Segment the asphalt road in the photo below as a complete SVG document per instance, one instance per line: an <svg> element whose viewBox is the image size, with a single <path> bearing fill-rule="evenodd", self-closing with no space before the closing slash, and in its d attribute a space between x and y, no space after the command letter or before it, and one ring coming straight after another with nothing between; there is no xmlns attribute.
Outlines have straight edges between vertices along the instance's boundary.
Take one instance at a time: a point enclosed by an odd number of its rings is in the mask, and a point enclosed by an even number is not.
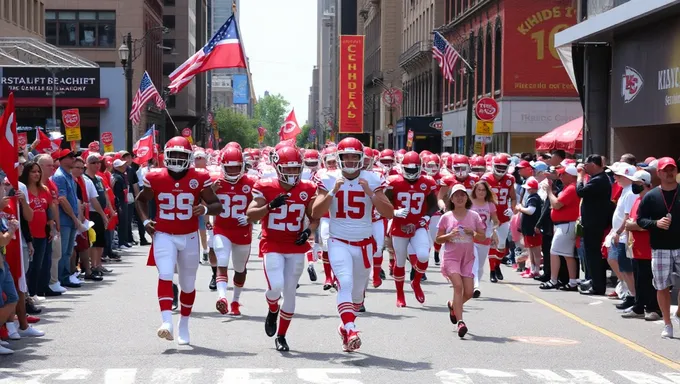
<svg viewBox="0 0 680 384"><path fill-rule="evenodd" d="M110 266L115 272L103 282L86 284L59 297L48 299L38 327L46 331L46 337L13 342L14 356L0 356L0 384L19 383L97 383L118 384L141 383L228 383L232 384L307 383L365 384L424 383L460 384L479 383L646 383L653 384L680 383L680 341L660 339L662 324L622 319L612 300L586 297L573 293L540 291L534 281L523 280L506 268L506 280L500 284L482 283L482 298L470 301L466 307L465 319L470 331L464 340L459 339L449 321L445 304L452 290L432 264L425 284L426 304L420 305L407 287L407 308L396 308L393 280L389 279L378 289L369 289L366 300L367 312L357 319L363 342L362 350L351 354L343 353L336 330L339 323L334 292L324 292L319 281L311 283L306 273L301 277L296 310L287 338L292 352L281 354L274 349L274 340L264 335L263 324L267 309L264 294L266 284L254 244L246 286L241 298L243 316L236 318L219 315L215 309L216 294L207 289L211 268L203 266L199 269L197 297L191 322L192 346L182 346L159 339L155 332L160 323L156 293L157 270L145 266L147 247L138 247L126 253L123 262ZM321 278L321 263L315 266ZM675 330L680 337L680 325Z"/></svg>

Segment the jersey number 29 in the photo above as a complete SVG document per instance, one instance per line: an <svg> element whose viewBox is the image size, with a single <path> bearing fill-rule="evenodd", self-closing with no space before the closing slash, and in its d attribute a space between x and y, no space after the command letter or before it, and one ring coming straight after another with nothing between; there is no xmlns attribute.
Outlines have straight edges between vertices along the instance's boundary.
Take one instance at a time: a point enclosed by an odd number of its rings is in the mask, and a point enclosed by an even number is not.
<svg viewBox="0 0 680 384"><path fill-rule="evenodd" d="M157 197L159 212L159 218L165 220L189 220L192 216L192 208L194 201L194 195L190 193L180 193L176 195L169 193L159 193Z"/></svg>

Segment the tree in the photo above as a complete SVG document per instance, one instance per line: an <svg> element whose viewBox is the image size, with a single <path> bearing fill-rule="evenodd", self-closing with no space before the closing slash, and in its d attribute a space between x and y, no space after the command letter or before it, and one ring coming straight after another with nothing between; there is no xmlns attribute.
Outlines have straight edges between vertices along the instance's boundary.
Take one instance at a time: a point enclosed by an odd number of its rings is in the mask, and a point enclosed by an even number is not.
<svg viewBox="0 0 680 384"><path fill-rule="evenodd" d="M258 136L257 129L257 122L240 113L236 112L231 109L221 108L216 111L214 119L217 125L220 137L224 144L232 141L237 142L244 148L253 147L257 147L257 140Z"/></svg>
<svg viewBox="0 0 680 384"><path fill-rule="evenodd" d="M309 124L305 124L301 129L302 132L296 137L296 142L297 146L301 148L305 147L309 147L315 143L311 142L311 144L308 140L311 127Z"/></svg>
<svg viewBox="0 0 680 384"><path fill-rule="evenodd" d="M264 145L275 146L279 139L278 133L279 129L283 123L289 102L285 100L283 96L279 94L274 95L267 93L265 96L260 98L255 106L255 120L267 130L264 141Z"/></svg>

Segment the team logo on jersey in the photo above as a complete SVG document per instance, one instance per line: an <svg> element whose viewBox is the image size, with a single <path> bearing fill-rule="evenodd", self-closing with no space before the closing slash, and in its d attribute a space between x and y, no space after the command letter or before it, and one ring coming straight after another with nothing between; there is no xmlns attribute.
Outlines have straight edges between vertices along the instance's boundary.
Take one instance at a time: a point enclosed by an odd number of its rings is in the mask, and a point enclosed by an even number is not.
<svg viewBox="0 0 680 384"><path fill-rule="evenodd" d="M427 185L425 183L421 183L420 185L420 189L423 191L425 191L427 189Z"/></svg>
<svg viewBox="0 0 680 384"><path fill-rule="evenodd" d="M250 193L251 189L249 185L244 185L242 189L242 192L246 194Z"/></svg>
<svg viewBox="0 0 680 384"><path fill-rule="evenodd" d="M509 178L506 182L507 186L511 186L512 184L512 182Z"/></svg>
<svg viewBox="0 0 680 384"><path fill-rule="evenodd" d="M307 193L303 191L304 192L301 192L299 196L301 201L305 202L307 201L309 197Z"/></svg>
<svg viewBox="0 0 680 384"><path fill-rule="evenodd" d="M410 223L411 224L402 225L401 228L402 232L407 235L411 235L411 234L415 233L416 228L414 224Z"/></svg>
<svg viewBox="0 0 680 384"><path fill-rule="evenodd" d="M195 179L191 179L189 183L189 187L193 189L197 189L199 185L198 181Z"/></svg>

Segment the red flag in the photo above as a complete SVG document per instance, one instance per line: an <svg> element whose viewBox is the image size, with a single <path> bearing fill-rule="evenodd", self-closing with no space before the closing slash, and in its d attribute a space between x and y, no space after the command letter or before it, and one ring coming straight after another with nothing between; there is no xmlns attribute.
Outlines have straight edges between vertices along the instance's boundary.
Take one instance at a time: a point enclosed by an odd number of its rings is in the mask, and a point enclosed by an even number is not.
<svg viewBox="0 0 680 384"><path fill-rule="evenodd" d="M134 162L141 165L154 158L155 140L155 126L153 126L133 145L133 151L136 157L135 156Z"/></svg>
<svg viewBox="0 0 680 384"><path fill-rule="evenodd" d="M18 163L18 139L15 115L14 94L10 92L8 99L2 118L2 125L4 133L0 138L0 153L3 153L0 157L0 168L6 175L8 180L15 190L18 190L18 171L17 167Z"/></svg>
<svg viewBox="0 0 680 384"><path fill-rule="evenodd" d="M295 139L297 135L301 133L301 129L298 124L295 114L294 109L293 109L285 120L283 124L280 128L279 135L281 140Z"/></svg>
<svg viewBox="0 0 680 384"><path fill-rule="evenodd" d="M43 153L51 154L60 149L61 143L63 139L61 138L55 139L51 139L46 135L38 128L36 130L38 143L35 148L36 152Z"/></svg>

